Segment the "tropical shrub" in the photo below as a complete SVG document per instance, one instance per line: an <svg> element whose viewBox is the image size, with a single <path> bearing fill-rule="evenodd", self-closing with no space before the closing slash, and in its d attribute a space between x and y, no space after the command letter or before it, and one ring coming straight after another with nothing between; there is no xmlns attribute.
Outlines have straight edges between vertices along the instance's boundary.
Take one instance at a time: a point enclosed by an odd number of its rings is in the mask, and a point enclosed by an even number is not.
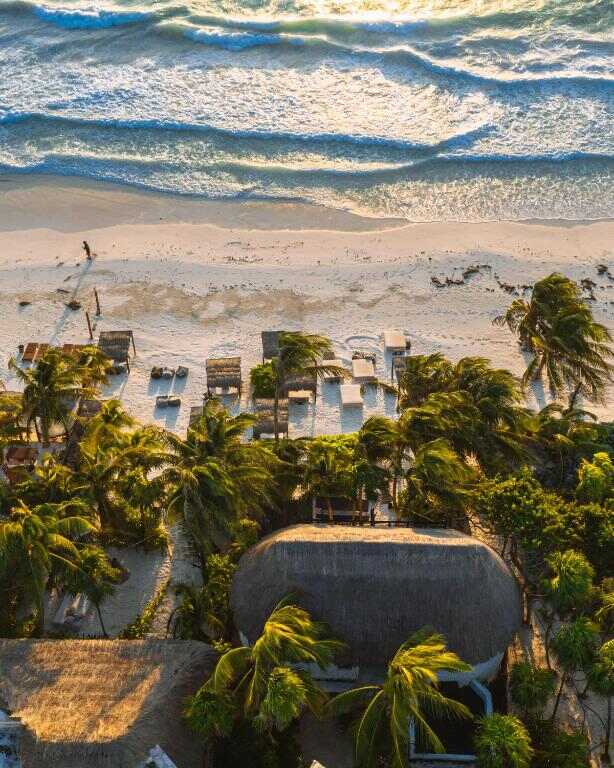
<svg viewBox="0 0 614 768"><path fill-rule="evenodd" d="M523 723L513 715L493 714L481 719L478 724L478 729L475 739L477 762L478 768L529 768L533 752L529 735Z"/></svg>
<svg viewBox="0 0 614 768"><path fill-rule="evenodd" d="M254 366L250 372L250 381L252 392L252 396L258 398L273 398L275 394L275 373L271 361Z"/></svg>

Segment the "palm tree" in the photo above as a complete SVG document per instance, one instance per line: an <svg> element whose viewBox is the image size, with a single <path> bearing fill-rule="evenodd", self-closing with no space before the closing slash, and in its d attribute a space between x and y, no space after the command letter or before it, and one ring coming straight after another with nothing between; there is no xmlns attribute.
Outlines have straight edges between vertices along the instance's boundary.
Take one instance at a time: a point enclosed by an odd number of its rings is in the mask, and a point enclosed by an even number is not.
<svg viewBox="0 0 614 768"><path fill-rule="evenodd" d="M594 662L596 653L598 636L596 629L590 620L585 617L578 617L572 623L563 624L551 644L558 661L561 672L560 677L560 683L550 720L554 723L565 685L572 679L574 674L579 671L588 671Z"/></svg>
<svg viewBox="0 0 614 768"><path fill-rule="evenodd" d="M524 720L530 715L537 715L541 717L554 691L556 680L555 673L550 669L539 667L535 667L528 661L517 662L512 666L510 678L510 690L512 701L522 710Z"/></svg>
<svg viewBox="0 0 614 768"><path fill-rule="evenodd" d="M61 424L67 434L69 426L69 414L82 385L78 369L67 361L67 358L55 349L49 349L38 361L34 368L26 370L20 369L14 359L9 360L9 368L14 371L19 381L24 384L22 407L26 420L28 437L32 425L34 426L39 440L45 445L49 445L51 428L56 424Z"/></svg>
<svg viewBox="0 0 614 768"><path fill-rule="evenodd" d="M610 763L610 741L612 725L612 699L614 696L614 640L610 640L602 644L597 654L597 659L589 671L588 678L589 686L597 693L607 699L607 714L605 726L605 737L603 753L604 762Z"/></svg>
<svg viewBox="0 0 614 768"><path fill-rule="evenodd" d="M108 382L109 371L113 366L112 361L97 347L93 345L88 345L77 352L73 358L79 375L84 396L96 396L98 392L98 388Z"/></svg>
<svg viewBox="0 0 614 768"><path fill-rule="evenodd" d="M522 348L534 355L523 376L523 384L539 379L545 372L551 393L556 396L566 387L570 392L570 408L574 405L577 396L581 394L594 401L601 400L607 382L611 380L613 368L609 361L614 355L612 348L612 336L606 327L594 321L591 310L581 296L577 284L562 275L554 273L535 284L530 301L519 299L515 300L505 314L495 319L495 324L504 325L518 335Z"/></svg>
<svg viewBox="0 0 614 768"><path fill-rule="evenodd" d="M332 345L330 339L324 336L299 332L282 332L279 337L279 344L278 355L272 361L275 385L274 404L273 414L275 442L279 442L279 401L282 396L288 378L292 376L314 376L319 379L328 374L336 375L342 377L346 375L345 369L326 362L326 358L332 358Z"/></svg>
<svg viewBox="0 0 614 768"><path fill-rule="evenodd" d="M368 685L339 694L330 704L331 712L340 714L360 708L362 712L355 729L355 757L357 765L369 768L378 764L379 757L384 753L390 756L392 768L404 768L406 761L409 723L413 722L422 741L436 752L444 752L444 746L427 721L427 717L434 714L461 717L471 717L469 710L461 703L445 697L438 689L438 673L446 671L459 672L469 671L471 667L459 659L457 655L447 649L443 637L424 628L402 644L389 664L386 679L382 685Z"/></svg>
<svg viewBox="0 0 614 768"><path fill-rule="evenodd" d="M69 573L64 583L66 592L76 595L80 593L85 594L94 606L96 610L104 638L108 638L108 634L102 617L101 606L106 599L114 594L115 589L114 584L120 577L120 570L111 564L106 553L99 547L90 545L82 547L79 553L78 567Z"/></svg>
<svg viewBox="0 0 614 768"><path fill-rule="evenodd" d="M533 754L529 735L523 723L516 717L512 715L495 714L484 717L480 720L475 741L476 754L480 768L529 768Z"/></svg>
<svg viewBox="0 0 614 768"><path fill-rule="evenodd" d="M336 496L346 498L353 498L353 482L356 436L352 435L323 435L315 438L308 444L302 485L307 495L323 497L327 503L330 521L334 518L331 498Z"/></svg>
<svg viewBox="0 0 614 768"><path fill-rule="evenodd" d="M225 697L231 695L243 716L253 720L257 727L266 730L283 730L305 708L320 714L326 698L305 670L290 665L317 664L322 670L332 663L335 653L343 648L343 644L328 637L326 626L312 620L308 612L292 604L290 596L279 602L263 626L262 634L251 647L240 647L229 650L220 658L205 688L217 696Z"/></svg>
<svg viewBox="0 0 614 768"><path fill-rule="evenodd" d="M401 513L423 523L440 524L444 521L449 528L463 518L469 492L469 486L474 478L474 472L462 460L446 439L439 438L419 447L415 452L410 466L404 475L405 488L402 496Z"/></svg>
<svg viewBox="0 0 614 768"><path fill-rule="evenodd" d="M568 550L564 552L556 552L545 559L551 575L543 581L543 587L544 597L551 610L545 611L547 622L544 640L546 659L549 668L551 667L550 660L550 636L554 622L557 617L563 621L587 606L594 592L593 580L595 575L594 570L584 555L573 550Z"/></svg>
<svg viewBox="0 0 614 768"><path fill-rule="evenodd" d="M407 357L405 362L406 366L399 379L398 407L402 410L411 407L422 405L429 395L446 391L450 391L450 386L453 380L453 364L441 353L434 353L429 355L412 355Z"/></svg>
<svg viewBox="0 0 614 768"><path fill-rule="evenodd" d="M79 568L79 552L74 542L95 530L94 525L82 514L69 514L73 511L84 512L84 507L74 501L62 504L44 504L31 508L22 503L17 505L6 520L0 520L0 571L10 569L19 574L19 586L24 590L26 599L31 600L35 605L37 617L36 632L41 635L44 625L44 594L49 576L55 571L68 573Z"/></svg>
<svg viewBox="0 0 614 768"><path fill-rule="evenodd" d="M216 399L205 402L202 417L189 428L185 441L172 433L165 433L165 442L169 450L166 459L168 465L160 479L171 489L167 511L169 519L181 519L186 526L203 569L208 555L229 536L231 525L242 517L259 513L262 506L268 499L271 487L272 469L276 461L274 455L259 444L242 442L243 433L254 423L254 417L246 413L232 418Z"/></svg>

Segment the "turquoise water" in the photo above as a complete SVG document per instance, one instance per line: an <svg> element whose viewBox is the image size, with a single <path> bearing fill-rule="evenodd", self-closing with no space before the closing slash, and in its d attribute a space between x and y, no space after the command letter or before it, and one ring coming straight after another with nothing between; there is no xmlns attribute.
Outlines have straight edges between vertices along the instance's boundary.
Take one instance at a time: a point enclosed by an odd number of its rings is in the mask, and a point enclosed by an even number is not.
<svg viewBox="0 0 614 768"><path fill-rule="evenodd" d="M302 199L372 215L403 216L415 221L547 218L597 218L614 216L614 0L413 0L382 2L375 0L211 0L137 3L124 0L65 0L59 3L25 0L0 0L0 173L48 173L99 178L166 191L210 197Z"/></svg>

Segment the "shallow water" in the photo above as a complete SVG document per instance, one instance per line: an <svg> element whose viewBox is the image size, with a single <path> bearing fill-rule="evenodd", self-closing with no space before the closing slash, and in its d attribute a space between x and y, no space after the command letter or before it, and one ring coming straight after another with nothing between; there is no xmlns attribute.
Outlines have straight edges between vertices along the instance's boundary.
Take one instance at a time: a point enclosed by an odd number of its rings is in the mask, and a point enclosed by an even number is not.
<svg viewBox="0 0 614 768"><path fill-rule="evenodd" d="M90 176L163 190L212 197L266 197L303 199L373 215L402 216L418 221L450 219L600 218L614 216L614 2L610 0L462 0L202 0L135 3L128 0L65 0L61 3L0 0L0 170Z"/></svg>

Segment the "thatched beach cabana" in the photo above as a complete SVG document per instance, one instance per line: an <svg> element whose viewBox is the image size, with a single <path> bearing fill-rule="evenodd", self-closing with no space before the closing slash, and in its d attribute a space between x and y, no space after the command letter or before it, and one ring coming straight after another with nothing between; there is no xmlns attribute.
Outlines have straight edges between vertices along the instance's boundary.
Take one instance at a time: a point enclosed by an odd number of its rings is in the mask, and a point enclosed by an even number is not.
<svg viewBox="0 0 614 768"><path fill-rule="evenodd" d="M257 418L257 422L253 425L253 437L256 439L274 434L274 400L266 398L258 398L254 400L254 412ZM278 429L280 434L288 435L289 405L287 399L280 399L278 405Z"/></svg>
<svg viewBox="0 0 614 768"><path fill-rule="evenodd" d="M262 331L261 334L263 354L262 358L263 362L270 360L278 356L279 352L279 340L281 335L285 331L278 330L276 331Z"/></svg>
<svg viewBox="0 0 614 768"><path fill-rule="evenodd" d="M228 358L207 359L206 363L207 393L223 394L232 392L234 390L240 397L242 384L241 369L241 357L230 357Z"/></svg>
<svg viewBox="0 0 614 768"><path fill-rule="evenodd" d="M0 645L0 699L13 717L20 718L24 729L21 738L23 768L136 768L148 755L152 747L159 745L180 768L199 768L203 765L202 742L187 731L181 717L185 697L199 688L213 667L216 656L210 647L202 643L185 641L27 640L1 640Z"/></svg>
<svg viewBox="0 0 614 768"><path fill-rule="evenodd" d="M131 345L136 356L136 349L132 330L125 330L123 331L112 331L100 332L99 336L98 347L114 364L125 364L129 371L130 349Z"/></svg>
<svg viewBox="0 0 614 768"><path fill-rule="evenodd" d="M277 532L261 540L242 557L232 588L232 605L236 626L250 643L257 638L270 611L281 598L290 593L316 618L328 622L334 634L350 646L350 663L367 667L382 667L411 633L428 624L446 637L450 648L475 667L476 676L489 678L496 674L501 658L521 624L521 603L516 583L506 566L495 552L479 540L451 529L377 528L334 525L296 525Z"/></svg>

